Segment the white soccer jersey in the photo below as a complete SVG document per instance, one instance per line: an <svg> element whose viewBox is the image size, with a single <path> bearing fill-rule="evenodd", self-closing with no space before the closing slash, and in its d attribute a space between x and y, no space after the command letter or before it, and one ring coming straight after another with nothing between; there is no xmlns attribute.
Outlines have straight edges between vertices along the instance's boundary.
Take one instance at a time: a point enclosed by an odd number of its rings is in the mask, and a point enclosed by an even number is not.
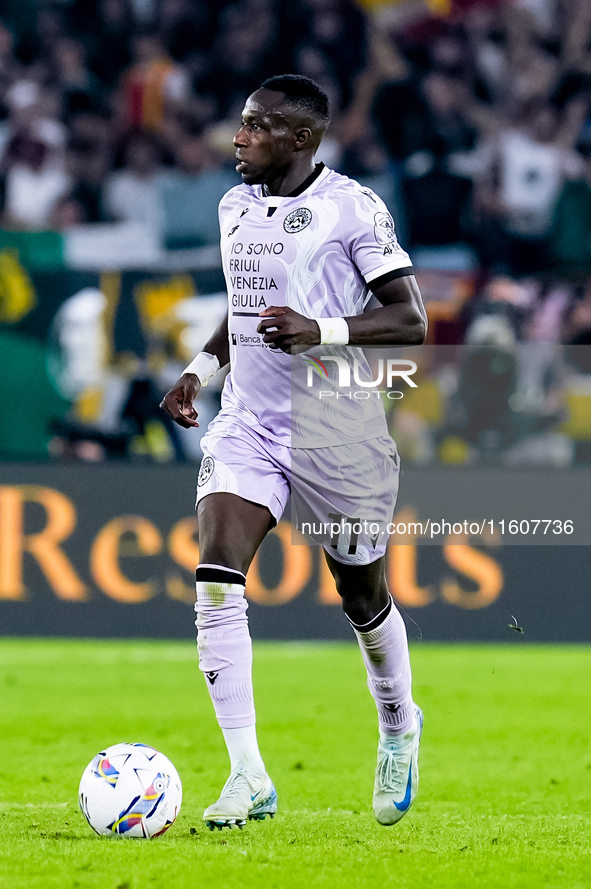
<svg viewBox="0 0 591 889"><path fill-rule="evenodd" d="M368 284L389 272L411 267L410 257L397 243L392 217L382 201L371 189L324 167L311 184L295 197L264 196L262 186L239 185L224 195L219 208L222 259L229 300L229 331L231 372L227 378L222 397L222 407L237 411L242 419L265 436L287 446L291 445L291 357L282 352L269 349L256 329L260 321L259 312L271 306L288 306L308 317L354 316L362 313L370 295Z"/></svg>

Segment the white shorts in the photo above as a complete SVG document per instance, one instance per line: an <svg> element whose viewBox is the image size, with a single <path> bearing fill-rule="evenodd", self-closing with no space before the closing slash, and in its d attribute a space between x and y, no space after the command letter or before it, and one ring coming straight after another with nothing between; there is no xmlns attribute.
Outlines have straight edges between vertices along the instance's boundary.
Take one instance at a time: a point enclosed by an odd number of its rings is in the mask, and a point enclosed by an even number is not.
<svg viewBox="0 0 591 889"><path fill-rule="evenodd" d="M399 460L394 441L388 436L357 443L321 448L288 448L264 437L231 412L222 410L212 422L201 442L203 456L197 485L197 503L211 493L228 492L268 508L276 523L281 519L291 494L291 515L293 526L312 543L322 545L333 558L346 564L368 564L385 555L388 538L386 526L392 521L398 488Z"/></svg>

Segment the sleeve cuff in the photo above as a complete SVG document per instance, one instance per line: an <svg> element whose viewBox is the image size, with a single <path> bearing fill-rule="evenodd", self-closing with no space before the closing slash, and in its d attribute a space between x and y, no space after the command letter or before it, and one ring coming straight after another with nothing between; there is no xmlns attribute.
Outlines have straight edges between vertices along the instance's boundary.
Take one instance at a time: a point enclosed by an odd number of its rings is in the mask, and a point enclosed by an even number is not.
<svg viewBox="0 0 591 889"><path fill-rule="evenodd" d="M363 276L367 284L371 284L375 280L388 274L398 272L397 277L414 274L413 266L409 262L408 256L381 265L377 268L364 274Z"/></svg>

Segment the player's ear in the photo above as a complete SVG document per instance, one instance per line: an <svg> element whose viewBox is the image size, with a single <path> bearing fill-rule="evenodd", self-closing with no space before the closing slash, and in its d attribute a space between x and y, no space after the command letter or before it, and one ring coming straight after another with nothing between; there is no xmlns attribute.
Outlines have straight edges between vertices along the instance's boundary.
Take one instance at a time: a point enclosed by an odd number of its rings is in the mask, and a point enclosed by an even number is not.
<svg viewBox="0 0 591 889"><path fill-rule="evenodd" d="M303 127L296 130L294 134L295 138L295 149L300 150L311 147L312 132L310 128Z"/></svg>

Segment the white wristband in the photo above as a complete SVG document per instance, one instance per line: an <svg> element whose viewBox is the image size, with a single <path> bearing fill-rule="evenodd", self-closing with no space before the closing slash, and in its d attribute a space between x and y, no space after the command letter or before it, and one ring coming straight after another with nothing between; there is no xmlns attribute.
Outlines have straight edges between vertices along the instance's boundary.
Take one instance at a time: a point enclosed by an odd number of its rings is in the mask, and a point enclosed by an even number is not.
<svg viewBox="0 0 591 889"><path fill-rule="evenodd" d="M195 374L198 378L202 388L207 386L209 379L215 375L220 368L219 361L217 357L206 352L200 352L184 370L182 374Z"/></svg>
<svg viewBox="0 0 591 889"><path fill-rule="evenodd" d="M316 321L320 329L321 340L320 345L347 345L349 342L349 328L346 319L342 317L328 318L317 318L311 319Z"/></svg>

